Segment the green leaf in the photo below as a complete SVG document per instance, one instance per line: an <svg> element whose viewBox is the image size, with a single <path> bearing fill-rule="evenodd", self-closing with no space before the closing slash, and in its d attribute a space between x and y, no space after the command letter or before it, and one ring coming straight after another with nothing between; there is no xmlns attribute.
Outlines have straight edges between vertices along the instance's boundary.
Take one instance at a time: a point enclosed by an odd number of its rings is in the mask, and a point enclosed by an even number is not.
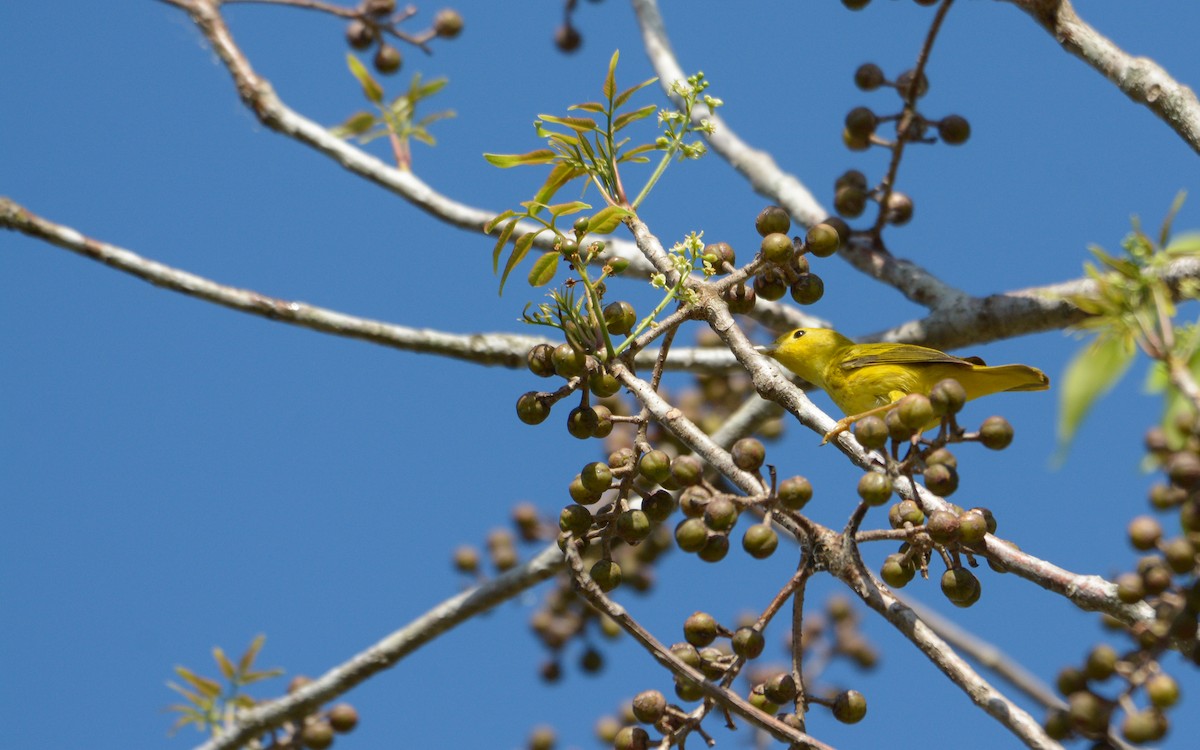
<svg viewBox="0 0 1200 750"><path fill-rule="evenodd" d="M247 685L264 680L274 678L282 675L285 671L280 668L274 668L272 669L245 673L242 677L241 682L242 685Z"/></svg>
<svg viewBox="0 0 1200 750"><path fill-rule="evenodd" d="M551 205L546 207L553 218L574 214L586 209L590 209L592 205L579 201L571 201L573 202Z"/></svg>
<svg viewBox="0 0 1200 750"><path fill-rule="evenodd" d="M560 163L555 166L533 199L539 203L546 203L556 194L559 189L572 180L587 173L581 169Z"/></svg>
<svg viewBox="0 0 1200 750"><path fill-rule="evenodd" d="M514 211L510 209L503 212L484 224L484 232L489 235L499 223L517 214Z"/></svg>
<svg viewBox="0 0 1200 750"><path fill-rule="evenodd" d="M651 78L620 93L616 98L613 103L614 110L620 107L636 92L656 82L658 78Z"/></svg>
<svg viewBox="0 0 1200 750"><path fill-rule="evenodd" d="M545 122L561 125L580 133L594 131L598 129L595 120L585 117L561 117L546 115L538 115Z"/></svg>
<svg viewBox="0 0 1200 750"><path fill-rule="evenodd" d="M1184 202L1187 194L1186 190L1180 190L1177 194L1172 204L1167 213L1160 231L1159 244L1160 247L1166 246L1170 238L1171 230L1174 219Z"/></svg>
<svg viewBox="0 0 1200 750"><path fill-rule="evenodd" d="M258 634L253 640L246 650L239 659L238 672L245 673L249 671L262 648L265 643L266 638L265 634Z"/></svg>
<svg viewBox="0 0 1200 750"><path fill-rule="evenodd" d="M485 153L484 158L493 165L502 168L510 168L515 166L551 163L558 155L550 149L540 149L522 154L497 154Z"/></svg>
<svg viewBox="0 0 1200 750"><path fill-rule="evenodd" d="M1177 237L1164 248L1164 252L1169 255L1175 257L1187 257L1200 255L1200 233L1187 233Z"/></svg>
<svg viewBox="0 0 1200 750"><path fill-rule="evenodd" d="M190 702L197 705L203 705L212 701L207 701L197 694L187 689L172 681L167 681L168 688L177 692L184 696Z"/></svg>
<svg viewBox="0 0 1200 750"><path fill-rule="evenodd" d="M603 104L596 102L586 102L569 106L568 111L577 110L591 112L601 114L606 112L605 108Z"/></svg>
<svg viewBox="0 0 1200 750"><path fill-rule="evenodd" d="M643 119L657 111L656 105L651 104L643 107L637 110L623 114L615 118L613 125L614 132L619 131L627 125L632 122Z"/></svg>
<svg viewBox="0 0 1200 750"><path fill-rule="evenodd" d="M607 206L588 219L588 233L609 234L619 226L624 218L633 215L632 211L616 206Z"/></svg>
<svg viewBox="0 0 1200 750"><path fill-rule="evenodd" d="M507 262L502 275L499 292L502 296L503 289L508 276L511 272L521 261L529 251L536 237L541 231L523 234L515 243L513 251Z"/></svg>
<svg viewBox="0 0 1200 750"><path fill-rule="evenodd" d="M612 101L616 92L615 75L615 69L617 65L619 57L619 50L613 52L610 62L605 80L602 88L602 92L606 99Z"/></svg>
<svg viewBox="0 0 1200 750"><path fill-rule="evenodd" d="M219 647L213 647L213 654L214 658L217 663L222 674L226 680L233 681L236 673L235 667L225 654L223 650Z"/></svg>
<svg viewBox="0 0 1200 750"><path fill-rule="evenodd" d="M1130 339L1113 336L1101 336L1079 351L1068 365L1060 384L1060 412L1058 428L1058 445L1055 462L1061 464L1082 421L1097 399L1109 391L1124 374L1133 360L1135 349Z"/></svg>
<svg viewBox="0 0 1200 750"><path fill-rule="evenodd" d="M518 219L514 218L506 224L499 237L493 251L493 274L499 271L499 259L503 250L518 223Z"/></svg>
<svg viewBox="0 0 1200 750"><path fill-rule="evenodd" d="M538 287L543 286L551 281L555 276L561 254L556 251L551 251L540 256L533 266L528 277L529 284L534 287Z"/></svg>
<svg viewBox="0 0 1200 750"><path fill-rule="evenodd" d="M373 78L367 70L357 58L352 54L348 53L347 56L348 65L352 73L359 81L363 89L365 96L376 105L380 105L383 101L384 96L382 87Z"/></svg>
<svg viewBox="0 0 1200 750"><path fill-rule="evenodd" d="M337 137L345 138L348 137L359 136L367 132L376 124L378 120L376 116L370 112L365 111L361 111L353 114L345 121L341 124L330 129L331 134Z"/></svg>
<svg viewBox="0 0 1200 750"><path fill-rule="evenodd" d="M220 684L213 680L196 674L184 667L176 665L175 670L177 674L203 695L207 697L215 697L221 694L221 688Z"/></svg>
<svg viewBox="0 0 1200 750"><path fill-rule="evenodd" d="M1090 247L1089 249L1096 258L1107 267L1127 278L1133 279L1137 278L1139 274L1139 270L1137 265L1131 261L1125 258L1118 258L1110 255L1098 247Z"/></svg>

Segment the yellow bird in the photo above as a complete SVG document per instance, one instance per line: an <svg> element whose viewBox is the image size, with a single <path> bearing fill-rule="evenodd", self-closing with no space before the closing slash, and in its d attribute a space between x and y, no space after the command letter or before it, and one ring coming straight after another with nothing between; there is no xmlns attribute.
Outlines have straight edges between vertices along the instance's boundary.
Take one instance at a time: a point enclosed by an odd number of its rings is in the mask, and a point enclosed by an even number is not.
<svg viewBox="0 0 1200 750"><path fill-rule="evenodd" d="M833 330L800 328L786 333L764 351L800 377L825 391L847 417L839 421L837 427L825 436L826 442L864 416L882 411L909 393L929 394L935 384L944 379L953 378L963 386L968 400L999 392L1047 390L1050 379L1038 369L1020 364L987 366L978 358L958 358L935 349L909 344L883 343L858 344ZM936 420L925 426L926 430L938 425Z"/></svg>

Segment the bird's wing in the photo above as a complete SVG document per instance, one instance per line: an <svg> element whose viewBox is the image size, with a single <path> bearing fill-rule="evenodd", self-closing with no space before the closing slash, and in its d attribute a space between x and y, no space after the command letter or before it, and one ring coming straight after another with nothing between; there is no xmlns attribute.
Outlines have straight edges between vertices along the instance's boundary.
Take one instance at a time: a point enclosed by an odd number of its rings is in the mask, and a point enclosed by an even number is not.
<svg viewBox="0 0 1200 750"><path fill-rule="evenodd" d="M982 360L970 361L955 357L935 349L913 345L901 344L865 344L856 346L856 356L845 359L840 364L841 368L848 371L876 365L901 364L943 364L970 367L977 363L982 365Z"/></svg>

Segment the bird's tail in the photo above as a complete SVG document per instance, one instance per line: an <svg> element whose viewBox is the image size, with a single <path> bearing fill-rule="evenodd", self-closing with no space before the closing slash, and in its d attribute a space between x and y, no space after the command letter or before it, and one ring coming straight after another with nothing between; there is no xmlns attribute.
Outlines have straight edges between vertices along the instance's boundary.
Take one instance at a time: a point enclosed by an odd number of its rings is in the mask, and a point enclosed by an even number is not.
<svg viewBox="0 0 1200 750"><path fill-rule="evenodd" d="M995 376L1009 384L1002 390L1009 391L1037 391L1049 389L1050 383L1048 376L1038 369L1024 365L1015 364L988 367L987 370Z"/></svg>

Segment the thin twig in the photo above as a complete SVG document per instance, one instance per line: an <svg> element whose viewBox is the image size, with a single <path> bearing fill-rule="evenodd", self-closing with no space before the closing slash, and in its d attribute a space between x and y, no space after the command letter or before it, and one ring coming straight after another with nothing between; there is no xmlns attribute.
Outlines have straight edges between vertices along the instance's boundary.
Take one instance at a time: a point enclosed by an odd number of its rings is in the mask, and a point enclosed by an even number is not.
<svg viewBox="0 0 1200 750"><path fill-rule="evenodd" d="M233 725L196 748L196 750L234 750L289 720L297 720L377 673L393 667L406 656L442 634L551 577L563 568L563 556L556 544L551 544L527 562L503 574L448 599L412 622L293 693L240 714Z"/></svg>

